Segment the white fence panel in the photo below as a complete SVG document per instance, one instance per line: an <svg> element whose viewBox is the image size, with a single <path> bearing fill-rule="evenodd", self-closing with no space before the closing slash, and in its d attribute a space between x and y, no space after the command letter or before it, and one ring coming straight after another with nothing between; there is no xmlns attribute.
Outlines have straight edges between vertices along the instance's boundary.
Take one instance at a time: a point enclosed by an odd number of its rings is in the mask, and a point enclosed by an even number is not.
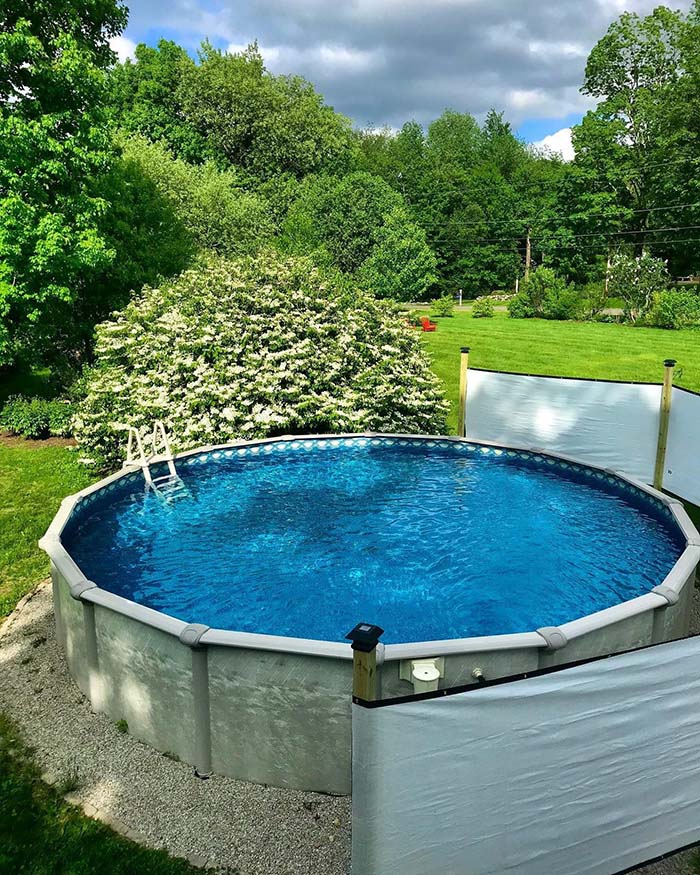
<svg viewBox="0 0 700 875"><path fill-rule="evenodd" d="M673 392L664 480L664 488L677 495L695 504L700 506L700 396L675 387Z"/></svg>
<svg viewBox="0 0 700 875"><path fill-rule="evenodd" d="M657 385L619 383L508 374L469 369L466 413L467 435L471 439L508 443L525 447L537 447L573 456L585 462L621 471L643 482L651 483L653 478L659 423L661 387Z"/></svg>
<svg viewBox="0 0 700 875"><path fill-rule="evenodd" d="M700 641L696 638L662 645L525 679L442 697L371 708L353 704L353 875L543 875L612 875L700 840Z"/></svg>

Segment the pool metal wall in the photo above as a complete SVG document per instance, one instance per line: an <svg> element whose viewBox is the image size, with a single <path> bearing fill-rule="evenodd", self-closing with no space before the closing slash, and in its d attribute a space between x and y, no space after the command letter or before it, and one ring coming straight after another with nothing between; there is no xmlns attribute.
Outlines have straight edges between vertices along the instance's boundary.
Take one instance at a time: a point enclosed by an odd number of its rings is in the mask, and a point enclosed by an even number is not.
<svg viewBox="0 0 700 875"><path fill-rule="evenodd" d="M177 620L103 590L87 580L60 543L60 534L79 500L125 476L119 473L66 500L42 542L51 559L57 633L73 677L96 711L128 723L129 732L160 751L175 755L205 775L212 771L236 778L279 786L343 794L351 791L351 720L352 652L349 645L211 629ZM382 698L403 696L412 691L411 684L399 678L402 660L444 656L444 688L473 682L476 668L489 680L680 637L688 633L696 567L700 561L700 538L680 503L624 477L629 486L641 489L665 504L686 537L686 549L662 585L645 595L559 627L512 635L379 646L378 682ZM325 438L331 440L373 439L367 435ZM204 448L180 457L212 452L216 448ZM252 442L257 446L286 439Z"/></svg>

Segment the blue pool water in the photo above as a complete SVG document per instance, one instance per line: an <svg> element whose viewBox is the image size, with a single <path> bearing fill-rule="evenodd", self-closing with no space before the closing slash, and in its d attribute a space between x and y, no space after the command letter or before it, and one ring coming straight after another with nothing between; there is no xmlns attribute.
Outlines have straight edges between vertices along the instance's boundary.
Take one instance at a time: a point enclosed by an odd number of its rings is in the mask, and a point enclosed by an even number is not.
<svg viewBox="0 0 700 875"><path fill-rule="evenodd" d="M180 462L178 469L190 493L170 506L145 489L140 474L81 507L64 532L62 541L85 574L101 587L181 619L226 629L338 641L360 620L384 627L384 642L390 643L519 632L562 623L640 595L661 582L682 551L683 543L665 508L645 496L585 470L559 467L524 455L488 452L469 444L365 441L301 441Z"/></svg>

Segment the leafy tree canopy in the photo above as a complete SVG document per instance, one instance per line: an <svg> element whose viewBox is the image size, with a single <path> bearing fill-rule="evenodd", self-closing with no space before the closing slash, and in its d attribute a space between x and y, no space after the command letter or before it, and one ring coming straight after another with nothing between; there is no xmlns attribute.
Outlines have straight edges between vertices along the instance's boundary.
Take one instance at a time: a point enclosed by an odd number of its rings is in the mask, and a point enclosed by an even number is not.
<svg viewBox="0 0 700 875"><path fill-rule="evenodd" d="M256 43L241 53L230 54L205 43L200 51L200 64L186 72L178 92L185 116L208 142L230 162L243 167L264 179L286 171L299 178L311 173L344 171L353 161L353 143L350 122L327 105L309 82L298 76L274 76L266 70Z"/></svg>
<svg viewBox="0 0 700 875"><path fill-rule="evenodd" d="M193 163L200 163L208 158L217 158L215 149L184 115L181 94L181 84L184 77L191 74L196 66L185 49L170 41L161 39L155 48L140 44L135 48L135 62L128 59L122 64L116 65L109 78L111 114L116 124L129 132L141 134L156 142L163 142L180 158Z"/></svg>
<svg viewBox="0 0 700 875"><path fill-rule="evenodd" d="M362 282L378 296L410 301L421 300L435 281L436 260L426 242L425 233L413 222L401 196L378 176L360 170L341 178L327 177L309 177L301 185L283 226L282 247L297 253L317 251L345 273L360 273Z"/></svg>
<svg viewBox="0 0 700 875"><path fill-rule="evenodd" d="M93 2L40 2L33 4L11 2L3 4L0 21L0 155L0 365L9 364L31 348L34 356L57 347L55 334L63 335L63 322L70 322L70 307L90 279L112 261L115 254L99 231L99 220L106 206L95 190L95 179L109 168L114 153L102 110L105 86L103 69L115 59L107 41L125 25L126 9L117 0L97 0Z"/></svg>

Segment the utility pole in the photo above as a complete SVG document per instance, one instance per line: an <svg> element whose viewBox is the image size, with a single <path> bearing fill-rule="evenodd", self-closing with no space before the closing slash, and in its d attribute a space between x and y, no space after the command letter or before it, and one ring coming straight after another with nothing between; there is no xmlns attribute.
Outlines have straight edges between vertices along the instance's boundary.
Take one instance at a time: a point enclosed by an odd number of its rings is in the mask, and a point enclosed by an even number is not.
<svg viewBox="0 0 700 875"><path fill-rule="evenodd" d="M529 225L527 229L525 263L524 280L527 281L529 277L530 270L531 264L531 228Z"/></svg>

